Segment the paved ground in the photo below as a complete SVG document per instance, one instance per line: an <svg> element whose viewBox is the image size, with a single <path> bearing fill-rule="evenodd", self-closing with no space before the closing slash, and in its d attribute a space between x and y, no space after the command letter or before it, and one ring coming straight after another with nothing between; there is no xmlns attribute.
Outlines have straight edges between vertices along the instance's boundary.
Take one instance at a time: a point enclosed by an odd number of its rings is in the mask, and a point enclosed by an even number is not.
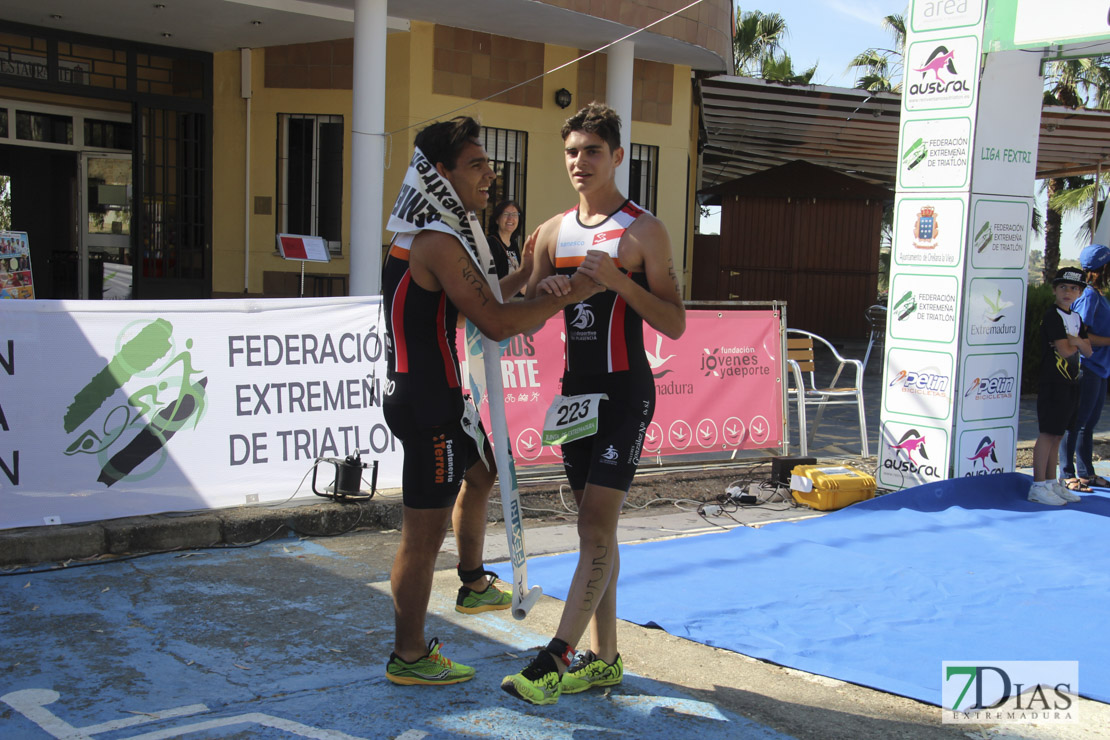
<svg viewBox="0 0 1110 740"><path fill-rule="evenodd" d="M450 540L439 562L428 632L448 643L446 654L478 668L478 678L467 684L436 689L392 686L381 673L393 639L388 574L398 536L388 512L381 512L375 529L324 539L285 537L247 548L194 550L129 559L75 563L60 571L45 564L0 574L0 737L142 738L191 737L445 738L458 737L596 738L669 738L694 734L708 738L1082 738L1110 737L1110 706L1080 700L1078 724L1063 726L957 729L940 724L940 709L900 697L780 667L622 622L620 636L628 674L623 686L609 692L567 697L549 709L526 706L496 688L502 675L516 671L553 631L562 604L545 596L524 622L503 613L473 617L454 613L455 557ZM109 529L109 538L136 553L142 544L197 545L227 528L244 535L273 532L274 523L297 521L303 531L330 518L342 525L355 510L328 503L289 510L247 510L204 518L163 519L143 532ZM677 511L625 518L620 529L622 542L690 535L736 522ZM858 453L855 425L836 419L819 430L816 448L823 459ZM530 554L571 550L576 540L572 524L529 525L527 539ZM875 364L868 376L868 414L876 445L880 377ZM504 530L491 524L487 561L506 558ZM1036 436L1030 401L1022 400L1021 440L1028 443ZM780 515L772 511L738 511L740 521L759 524ZM0 533L0 550L31 546ZM104 529L75 537L106 537Z"/></svg>

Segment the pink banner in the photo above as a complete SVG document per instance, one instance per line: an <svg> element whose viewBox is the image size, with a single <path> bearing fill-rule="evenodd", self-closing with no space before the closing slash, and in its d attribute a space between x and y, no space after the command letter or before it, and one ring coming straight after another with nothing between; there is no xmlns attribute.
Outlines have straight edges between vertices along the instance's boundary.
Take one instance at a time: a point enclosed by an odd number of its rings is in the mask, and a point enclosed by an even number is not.
<svg viewBox="0 0 1110 740"><path fill-rule="evenodd" d="M678 340L670 340L644 324L645 348L654 374L657 394L655 413L645 440L643 457L779 447L782 435L782 399L779 313L771 310L689 311L685 334ZM521 334L502 344L502 372L507 418L516 465L561 463L560 448L540 445L544 415L559 390L563 367L564 326L562 316L555 316L534 334ZM483 401L481 412L484 425L489 429L488 404Z"/></svg>

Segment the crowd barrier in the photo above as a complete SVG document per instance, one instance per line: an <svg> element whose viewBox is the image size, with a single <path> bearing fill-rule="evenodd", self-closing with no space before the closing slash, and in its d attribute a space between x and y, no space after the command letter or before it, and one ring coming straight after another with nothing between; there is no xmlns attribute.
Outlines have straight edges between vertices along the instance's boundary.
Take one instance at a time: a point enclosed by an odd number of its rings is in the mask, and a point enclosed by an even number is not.
<svg viewBox="0 0 1110 740"><path fill-rule="evenodd" d="M274 502L312 496L305 479L317 458L354 454L379 462L378 487L400 487L402 454L381 416L381 393L386 382L379 297L309 299L165 301L4 301L0 325L0 529ZM658 389L655 418L645 435L644 456L780 447L783 425L780 313L773 310L729 311L690 310L684 337L671 341L645 326L645 342ZM562 319L557 317L536 332L503 342L502 365L508 423L518 465L558 462L558 450L538 445L544 413L558 390L562 367Z"/></svg>

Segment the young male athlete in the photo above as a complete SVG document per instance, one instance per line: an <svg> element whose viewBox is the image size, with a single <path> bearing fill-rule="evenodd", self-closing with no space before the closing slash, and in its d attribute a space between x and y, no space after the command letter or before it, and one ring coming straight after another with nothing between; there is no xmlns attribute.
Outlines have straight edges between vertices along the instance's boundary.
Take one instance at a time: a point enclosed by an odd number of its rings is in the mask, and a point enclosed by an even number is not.
<svg viewBox="0 0 1110 740"><path fill-rule="evenodd" d="M579 559L555 637L522 672L503 679L502 690L534 704L553 704L562 693L576 693L594 686L610 686L622 682L623 666L616 642L616 591L619 563L616 534L619 512L637 469L645 432L653 416L656 389L643 347L643 323L676 340L685 330L685 313L674 271L669 238L663 223L622 195L615 182L615 171L625 155L620 145L620 118L607 106L592 103L567 120L561 131L568 175L579 196L578 206L545 222L539 229L528 295L568 295L572 275L584 273L599 282L606 290L565 308L566 366L561 395L604 393L608 398L600 402L597 434L563 444L564 467L578 504ZM589 625L591 646L571 665L569 656Z"/></svg>
<svg viewBox="0 0 1110 740"><path fill-rule="evenodd" d="M452 684L472 679L475 670L443 657L437 638L425 644L424 625L437 555L451 520L459 550L458 572L461 582L456 609L467 614L511 607L511 595L497 589L482 563L488 499L496 472L489 444L474 414L464 419L464 402L455 336L460 311L491 339L500 340L540 324L566 305L585 298L602 289L590 276L572 275L567 292L545 294L530 300L501 304L493 296L469 249L475 236L468 223L467 212L485 208L494 173L478 137L481 128L472 118L463 117L430 125L416 136L414 156L387 227L396 233L383 269L383 305L386 322L387 385L383 405L385 420L404 448L402 539L392 567L391 583L395 612L395 647L385 669L388 680L401 684ZM490 467L480 459L481 448Z"/></svg>

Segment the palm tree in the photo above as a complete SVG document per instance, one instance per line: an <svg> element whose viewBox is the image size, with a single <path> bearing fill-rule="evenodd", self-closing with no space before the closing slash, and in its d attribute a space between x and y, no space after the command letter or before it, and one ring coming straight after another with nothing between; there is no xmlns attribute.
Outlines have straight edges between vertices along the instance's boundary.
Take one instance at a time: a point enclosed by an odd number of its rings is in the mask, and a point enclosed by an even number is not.
<svg viewBox="0 0 1110 740"><path fill-rule="evenodd" d="M1110 108L1110 70L1107 66L1108 57L1062 60L1046 64L1044 104L1078 108L1092 102L1095 107L1103 109ZM1043 273L1045 282L1049 282L1058 268L1060 255L1060 232L1063 215L1069 207L1079 208L1081 194L1087 186L1094 187L1088 178L1050 178L1042 185L1047 197L1047 211L1044 217L1044 229L1045 243ZM1094 196L1093 190L1086 190L1085 197L1091 201Z"/></svg>
<svg viewBox="0 0 1110 740"><path fill-rule="evenodd" d="M817 64L800 73L794 70L790 56L785 52L778 56L765 56L762 61L760 76L764 79L786 85L800 84L804 85L809 84L817 69Z"/></svg>
<svg viewBox="0 0 1110 740"><path fill-rule="evenodd" d="M734 71L737 76L757 77L762 74L763 62L766 57L773 57L775 53L781 50L781 42L787 33L786 22L779 13L763 13L757 10L744 13L737 6L737 20L734 38Z"/></svg>
<svg viewBox="0 0 1110 740"><path fill-rule="evenodd" d="M893 48L871 48L859 54L850 61L848 68L860 70L861 74L854 87L872 92L901 92L903 60L906 32L904 16L900 14L893 14L884 17L881 22L882 27L891 32L894 42Z"/></svg>
<svg viewBox="0 0 1110 740"><path fill-rule="evenodd" d="M1050 207L1060 213L1061 217L1076 213L1083 216L1083 221L1076 234L1080 241L1091 243L1094 238L1093 218L1096 223L1102 212L1107 185L1105 178L1100 181L1096 192L1095 178L1089 176L1063 178L1064 188L1057 191L1051 200Z"/></svg>

